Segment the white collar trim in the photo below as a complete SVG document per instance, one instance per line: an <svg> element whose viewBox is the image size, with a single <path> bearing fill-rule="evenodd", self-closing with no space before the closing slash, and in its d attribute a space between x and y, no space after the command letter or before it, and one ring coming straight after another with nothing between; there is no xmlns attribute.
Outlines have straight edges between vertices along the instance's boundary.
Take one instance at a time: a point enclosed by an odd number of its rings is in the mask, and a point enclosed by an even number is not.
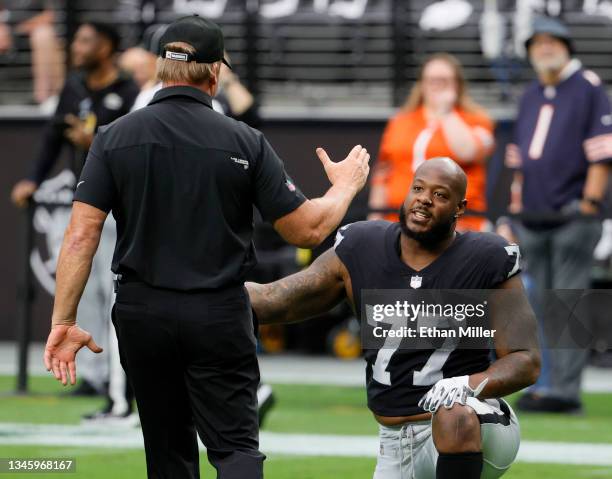
<svg viewBox="0 0 612 479"><path fill-rule="evenodd" d="M570 61L563 69L560 73L559 78L560 82L567 80L570 77L576 72L582 68L582 65L579 59L571 59Z"/></svg>

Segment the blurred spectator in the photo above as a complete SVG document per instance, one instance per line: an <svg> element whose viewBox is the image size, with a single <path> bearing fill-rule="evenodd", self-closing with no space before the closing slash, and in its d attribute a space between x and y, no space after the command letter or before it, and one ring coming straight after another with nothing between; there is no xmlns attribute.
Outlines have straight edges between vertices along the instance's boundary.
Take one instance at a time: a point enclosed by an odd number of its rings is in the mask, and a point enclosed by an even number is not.
<svg viewBox="0 0 612 479"><path fill-rule="evenodd" d="M119 38L110 26L98 23L84 23L77 31L71 46L71 63L76 70L68 78L62 90L56 111L46 130L41 149L28 178L17 183L12 192L12 200L19 206L24 206L41 182L48 174L56 162L64 145L71 147L78 159L74 169L77 176L80 171L95 132L99 126L109 123L129 111L138 92L138 88L132 79L122 74L115 64L115 55L119 42Z"/></svg>
<svg viewBox="0 0 612 479"><path fill-rule="evenodd" d="M43 10L33 16L16 24L13 32L10 25L12 1L0 2L0 54L6 53L13 48L13 34L28 35L30 44L33 84L33 94L35 102L44 106L49 105L52 109L56 103L56 96L60 90L64 80L65 64L63 46L56 33L54 25L55 19L55 6L52 0L44 0L39 2L30 2L29 8L35 10Z"/></svg>
<svg viewBox="0 0 612 479"><path fill-rule="evenodd" d="M124 71L131 74L133 79L141 91L149 88L153 86L157 83L155 76L156 68L156 55L148 51L141 47L132 47L123 52L119 59L119 67ZM132 109L137 109L135 104Z"/></svg>
<svg viewBox="0 0 612 479"><path fill-rule="evenodd" d="M139 46L127 50L120 56L119 63L121 68L132 75L140 89L139 93L132 107L132 110L137 110L148 105L157 91L161 89L161 84L156 77L156 64L159 53L159 41L168 25L151 25L145 32Z"/></svg>
<svg viewBox="0 0 612 479"><path fill-rule="evenodd" d="M219 91L213 101L213 108L217 111L246 123L252 127L258 127L261 121L258 111L258 106L253 96L249 91L242 83L236 74L225 65L223 64L221 68Z"/></svg>
<svg viewBox="0 0 612 479"><path fill-rule="evenodd" d="M370 208L386 208L399 209L410 185L414 171L427 159L444 156L450 157L459 163L468 175L467 208L476 211L486 211L485 184L485 160L494 148L493 123L487 113L468 96L466 83L461 66L456 58L446 53L440 53L432 56L423 64L418 79L411 92L404 107L387 125L383 136L377 161L372 178L369 203ZM483 230L488 223L484 217L462 217L457 225L460 230ZM390 219L397 219L397 213L386 216ZM373 218L382 216L372 214Z"/></svg>
<svg viewBox="0 0 612 479"><path fill-rule="evenodd" d="M534 20L532 35L526 41L529 58L538 77L526 90L521 101L515 128L515 143L508 146L506 153L506 165L517 170L513 187L513 210L528 213L567 213L567 220L555 222L524 221L516 228L534 285L534 310L542 317L546 289L584 289L589 287L594 249L601 235L601 223L597 218L607 185L609 163L612 159L612 110L601 81L596 74L583 68L577 59L572 59L573 48L569 32L563 24L551 18L539 17ZM550 349L548 353L549 364L544 363L542 379L533 390L519 399L518 406L521 410L550 412L576 412L581 410L580 393L581 374L590 353L586 350ZM541 322L545 347L547 342L547 325ZM576 219L577 212L587 217Z"/></svg>
<svg viewBox="0 0 612 479"><path fill-rule="evenodd" d="M69 146L75 160L72 165L74 173L78 177L95 132L99 126L107 124L130 111L139 89L134 82L117 68L114 60L120 38L112 26L92 22L82 24L78 29L71 45L71 64L77 70L69 75L62 90L56 112L49 124L43 138L40 152L27 179L19 181L13 188L12 199L17 206L25 206L39 185L47 176L59 158L63 146ZM114 227L107 222L103 231L100 246L94 260L89 281L83 295L78 318L79 323L100 338L108 338L108 314L112 292L110 268L115 239ZM93 354L84 354L80 364L81 376L89 386L99 392L104 391L108 373L105 363ZM102 340L103 347L107 341Z"/></svg>

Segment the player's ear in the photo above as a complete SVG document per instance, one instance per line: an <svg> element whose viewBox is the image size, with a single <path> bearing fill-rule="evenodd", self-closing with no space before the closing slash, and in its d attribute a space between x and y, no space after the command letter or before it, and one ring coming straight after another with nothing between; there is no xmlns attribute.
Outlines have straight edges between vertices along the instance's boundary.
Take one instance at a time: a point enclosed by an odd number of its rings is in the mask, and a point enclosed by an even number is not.
<svg viewBox="0 0 612 479"><path fill-rule="evenodd" d="M458 218L464 215L467 205L467 201L468 200L464 199L458 203L455 214L455 218Z"/></svg>

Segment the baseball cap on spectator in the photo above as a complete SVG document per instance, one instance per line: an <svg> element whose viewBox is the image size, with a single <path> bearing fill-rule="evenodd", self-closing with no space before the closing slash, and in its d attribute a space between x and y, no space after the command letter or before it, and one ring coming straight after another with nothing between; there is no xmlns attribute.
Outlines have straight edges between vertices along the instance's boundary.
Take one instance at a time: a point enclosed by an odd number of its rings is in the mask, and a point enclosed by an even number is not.
<svg viewBox="0 0 612 479"><path fill-rule="evenodd" d="M160 54L160 41L163 35L168 27L168 24L155 24L146 28L143 34L140 44L141 47L154 55L159 56Z"/></svg>
<svg viewBox="0 0 612 479"><path fill-rule="evenodd" d="M169 25L160 40L160 56L167 59L188 62L205 63L209 64L214 62L221 61L231 69L230 65L224 57L224 43L222 31L218 25L211 21L197 15L191 15L178 19ZM196 50L192 53L176 52L166 49L167 44L181 42L191 45Z"/></svg>
<svg viewBox="0 0 612 479"><path fill-rule="evenodd" d="M547 34L552 36L563 42L566 46L571 55L574 51L569 30L563 23L556 19L544 16L536 16L532 25L532 32L525 42L526 49L528 50L533 38L538 34Z"/></svg>

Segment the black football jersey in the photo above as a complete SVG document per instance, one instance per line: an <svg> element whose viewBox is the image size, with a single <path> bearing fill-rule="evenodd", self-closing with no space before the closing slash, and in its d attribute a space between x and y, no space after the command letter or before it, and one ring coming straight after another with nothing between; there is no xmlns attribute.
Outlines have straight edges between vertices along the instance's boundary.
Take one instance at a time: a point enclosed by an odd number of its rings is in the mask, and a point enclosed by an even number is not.
<svg viewBox="0 0 612 479"><path fill-rule="evenodd" d="M362 290L375 289L404 289L414 287L432 289L492 289L519 272L520 253L517 246L508 244L504 239L494 233L459 233L449 247L433 263L417 272L402 261L399 253L400 224L386 221L364 221L345 226L338 231L334 245L336 253L349 272L352 284L356 313L361 321ZM367 363L366 376L368 406L374 413L384 416L408 416L424 412L417 404L420 399L439 379L473 374L484 370L490 365L490 351L469 349L442 350L408 349L365 349L364 354Z"/></svg>

